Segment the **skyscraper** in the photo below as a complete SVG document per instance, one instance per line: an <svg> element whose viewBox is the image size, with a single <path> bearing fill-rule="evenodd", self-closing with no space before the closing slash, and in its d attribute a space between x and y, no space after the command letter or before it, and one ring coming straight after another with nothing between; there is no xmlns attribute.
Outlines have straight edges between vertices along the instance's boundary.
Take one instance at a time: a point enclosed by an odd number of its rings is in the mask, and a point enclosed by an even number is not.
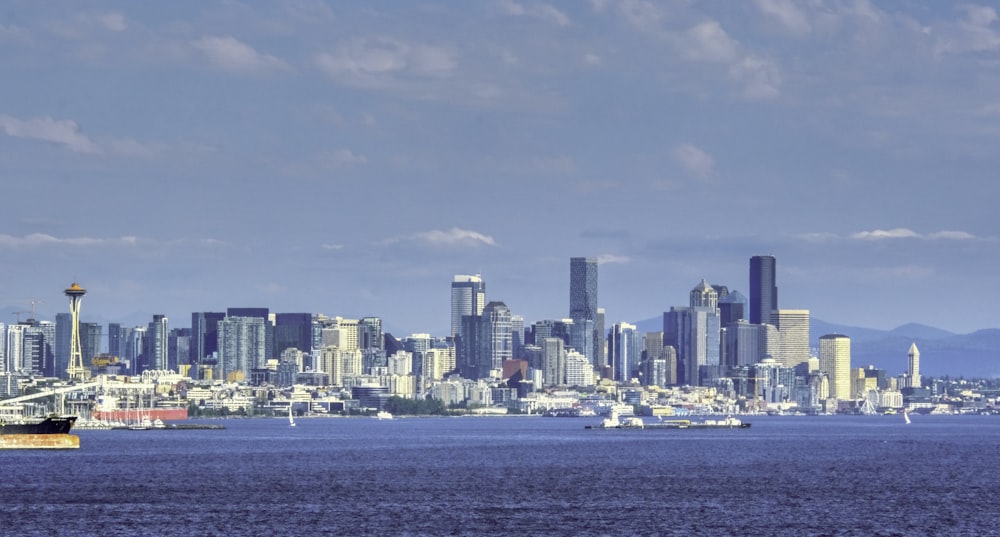
<svg viewBox="0 0 1000 537"><path fill-rule="evenodd" d="M718 374L721 351L721 335L718 311L703 307L672 307L669 311L664 313L664 346L671 346L676 350L678 383L694 386L700 385L703 377L707 378Z"/></svg>
<svg viewBox="0 0 1000 537"><path fill-rule="evenodd" d="M588 360L596 367L602 366L601 360L603 337L603 326L598 326L598 262L596 258L580 257L572 257L570 261L569 317L574 321L574 329L581 332L573 339L577 340L576 346L583 346L575 350L587 356Z"/></svg>
<svg viewBox="0 0 1000 537"><path fill-rule="evenodd" d="M746 320L747 300L745 296L738 291L734 290L724 296L720 295L718 302L720 313L720 322L721 326L725 327L732 323L742 320Z"/></svg>
<svg viewBox="0 0 1000 537"><path fill-rule="evenodd" d="M169 334L168 320L166 316L161 314L154 314L152 322L148 323L146 336L145 366L142 370L169 370L168 357L169 344L168 340Z"/></svg>
<svg viewBox="0 0 1000 537"><path fill-rule="evenodd" d="M265 320L260 317L228 316L218 323L218 345L220 377L228 381L239 381L249 378L252 369L262 367L266 359L266 337Z"/></svg>
<svg viewBox="0 0 1000 537"><path fill-rule="evenodd" d="M750 304L749 321L754 324L761 324L769 322L772 310L778 310L778 289L776 285L776 259L772 256L754 256L750 258L750 276L749 280L750 290Z"/></svg>
<svg viewBox="0 0 1000 537"><path fill-rule="evenodd" d="M920 353L914 341L908 351L908 375L909 387L921 387L922 383L919 368L919 363Z"/></svg>
<svg viewBox="0 0 1000 537"><path fill-rule="evenodd" d="M480 275L455 275L451 287L451 337L461 334L462 329L462 317L472 315L481 315L485 306L485 284Z"/></svg>
<svg viewBox="0 0 1000 537"><path fill-rule="evenodd" d="M614 380L628 383L638 372L641 355L641 346L639 334L636 326L625 322L618 322L613 325L608 336L608 353L609 361L613 371Z"/></svg>
<svg viewBox="0 0 1000 537"><path fill-rule="evenodd" d="M482 315L468 315L463 317L463 329L456 340L458 368L462 376L472 380L489 377L491 371L501 369L504 361L512 359L513 355L512 329L510 310L502 301L492 301L484 307Z"/></svg>
<svg viewBox="0 0 1000 537"><path fill-rule="evenodd" d="M778 330L778 349L767 349L772 356L785 367L793 367L808 360L810 356L809 342L810 338L809 326L810 322L810 310L772 310L771 315L771 322Z"/></svg>
<svg viewBox="0 0 1000 537"><path fill-rule="evenodd" d="M207 359L211 360L212 355L218 351L218 323L226 317L226 314L222 312L194 312L192 315L191 327L192 331L192 338L190 350L192 363L201 363Z"/></svg>
<svg viewBox="0 0 1000 537"><path fill-rule="evenodd" d="M820 371L826 374L829 380L830 390L830 396L840 400L848 400L852 398L851 390L850 363L851 354L850 349L850 338L844 335L836 334L827 334L819 338L819 365Z"/></svg>

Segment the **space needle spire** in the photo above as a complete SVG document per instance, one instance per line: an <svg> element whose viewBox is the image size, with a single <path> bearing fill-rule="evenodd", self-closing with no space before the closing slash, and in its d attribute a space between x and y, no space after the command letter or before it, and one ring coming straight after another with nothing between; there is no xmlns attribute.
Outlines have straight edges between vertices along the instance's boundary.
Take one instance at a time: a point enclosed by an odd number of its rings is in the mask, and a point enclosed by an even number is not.
<svg viewBox="0 0 1000 537"><path fill-rule="evenodd" d="M75 282L63 292L70 299L71 325L71 341L70 358L67 373L70 380L86 380L89 376L90 371L83 366L82 354L79 325L79 315L82 298L87 292Z"/></svg>

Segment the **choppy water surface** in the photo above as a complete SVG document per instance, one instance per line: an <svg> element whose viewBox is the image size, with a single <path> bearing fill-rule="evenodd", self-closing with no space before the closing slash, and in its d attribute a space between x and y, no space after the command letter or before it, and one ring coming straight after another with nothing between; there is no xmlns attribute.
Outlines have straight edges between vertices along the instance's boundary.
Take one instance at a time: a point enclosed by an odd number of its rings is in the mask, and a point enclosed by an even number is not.
<svg viewBox="0 0 1000 537"><path fill-rule="evenodd" d="M79 431L81 450L62 452L0 451L0 534L5 536L270 535L979 535L1000 534L995 506L1000 445L1000 416L919 416L907 427L899 417L753 418L750 430L599 431L582 428L599 420L522 417L495 418L305 419L292 429L281 419L225 420L226 430L180 431Z"/></svg>

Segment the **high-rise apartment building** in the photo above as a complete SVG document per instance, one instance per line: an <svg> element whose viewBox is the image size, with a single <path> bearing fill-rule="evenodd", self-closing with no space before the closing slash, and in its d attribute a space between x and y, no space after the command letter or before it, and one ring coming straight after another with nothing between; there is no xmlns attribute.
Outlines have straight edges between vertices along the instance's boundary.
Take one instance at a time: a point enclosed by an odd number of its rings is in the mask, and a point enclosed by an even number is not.
<svg viewBox="0 0 1000 537"><path fill-rule="evenodd" d="M143 370L165 370L170 369L168 357L169 343L169 333L168 320L166 316L161 314L155 314L153 318L152 322L148 323L146 337L146 343L145 362Z"/></svg>
<svg viewBox="0 0 1000 537"><path fill-rule="evenodd" d="M754 256L750 258L750 275L749 279L750 291L750 302L749 321L754 324L761 324L769 322L771 315L771 311L778 309L778 289L776 285L776 261L774 256L768 255L764 256Z"/></svg>
<svg viewBox="0 0 1000 537"><path fill-rule="evenodd" d="M640 335L636 326L625 322L620 322L613 324L608 336L608 356L615 380L621 382L628 382L638 374L641 356L641 348Z"/></svg>
<svg viewBox="0 0 1000 537"><path fill-rule="evenodd" d="M471 315L481 315L485 306L485 284L480 275L455 275L451 287L451 337L461 334L463 324L462 317Z"/></svg>
<svg viewBox="0 0 1000 537"><path fill-rule="evenodd" d="M841 400L852 400L850 363L851 359L850 338L844 335L836 334L827 334L819 338L819 367L821 372L826 374L829 380L829 393L831 397Z"/></svg>
<svg viewBox="0 0 1000 537"><path fill-rule="evenodd" d="M220 378L229 381L239 381L250 378L251 369L263 367L266 359L266 337L265 320L260 317L250 317L228 316L218 323L218 366L220 374Z"/></svg>

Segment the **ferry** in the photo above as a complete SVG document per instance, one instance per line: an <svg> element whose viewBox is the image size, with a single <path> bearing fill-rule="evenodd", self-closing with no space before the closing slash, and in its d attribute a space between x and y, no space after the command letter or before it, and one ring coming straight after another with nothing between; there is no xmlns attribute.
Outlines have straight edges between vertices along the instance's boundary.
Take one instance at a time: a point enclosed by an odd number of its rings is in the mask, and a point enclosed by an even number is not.
<svg viewBox="0 0 1000 537"><path fill-rule="evenodd" d="M720 420L713 420L693 421L688 419L666 420L651 423L647 423L640 417L630 417L621 421L616 415L603 419L601 424L595 426L587 425L584 429L631 429L635 430L656 429L741 429L751 428L751 424L734 417L730 416Z"/></svg>

